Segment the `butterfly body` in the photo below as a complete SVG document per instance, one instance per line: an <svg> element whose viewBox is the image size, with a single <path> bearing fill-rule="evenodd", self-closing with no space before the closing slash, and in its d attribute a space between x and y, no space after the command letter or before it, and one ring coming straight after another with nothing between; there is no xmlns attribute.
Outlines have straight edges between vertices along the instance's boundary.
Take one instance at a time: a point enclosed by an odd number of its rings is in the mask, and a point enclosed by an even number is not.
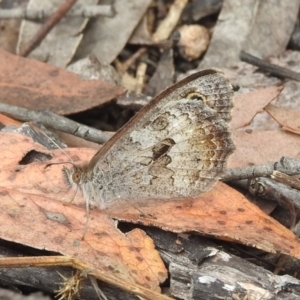
<svg viewBox="0 0 300 300"><path fill-rule="evenodd" d="M85 168L74 167L66 172L70 184L79 186L89 204L95 205L102 209L121 199L129 201L153 199L181 199L186 197L195 196L207 190L216 182L226 166L227 158L234 148L228 124L232 104L233 90L227 79L218 70L204 70L188 77L171 87L159 95L146 106L100 149Z"/></svg>

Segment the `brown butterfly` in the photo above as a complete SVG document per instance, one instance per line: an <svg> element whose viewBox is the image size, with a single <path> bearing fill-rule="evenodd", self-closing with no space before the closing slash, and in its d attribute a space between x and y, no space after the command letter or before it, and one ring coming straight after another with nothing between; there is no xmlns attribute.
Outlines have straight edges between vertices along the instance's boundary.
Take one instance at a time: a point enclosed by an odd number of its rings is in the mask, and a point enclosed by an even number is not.
<svg viewBox="0 0 300 300"><path fill-rule="evenodd" d="M212 187L224 170L228 156L233 152L234 146L229 129L228 123L231 118L231 109L233 105L233 90L228 80L220 71L213 69L207 69L189 76L167 89L150 102L108 141L104 145L86 165L78 166L74 165L71 169L64 169L66 179L70 186L80 188L87 202L87 206L92 205L103 209L119 200L124 200L128 201L154 199L181 199L185 197L194 196L206 191Z"/></svg>

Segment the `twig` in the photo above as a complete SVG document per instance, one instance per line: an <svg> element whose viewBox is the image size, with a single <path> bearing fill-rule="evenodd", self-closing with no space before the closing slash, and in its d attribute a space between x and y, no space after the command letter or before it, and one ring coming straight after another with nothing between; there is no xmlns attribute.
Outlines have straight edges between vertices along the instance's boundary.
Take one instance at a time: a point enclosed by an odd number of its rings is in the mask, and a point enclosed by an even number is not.
<svg viewBox="0 0 300 300"><path fill-rule="evenodd" d="M0 19L23 19L36 21L37 20L41 20L50 17L54 13L53 9L48 10L40 9L36 9L24 7L25 8L4 9L0 9ZM115 13L112 5L85 5L87 6L82 5L82 6L73 7L66 15L65 17L79 17L88 18L100 16L109 17L113 17Z"/></svg>
<svg viewBox="0 0 300 300"><path fill-rule="evenodd" d="M45 22L33 38L22 50L21 48L19 55L25 57L38 46L45 37L50 31L65 15L72 7L76 2L78 0L64 0L61 4L56 10Z"/></svg>
<svg viewBox="0 0 300 300"><path fill-rule="evenodd" d="M188 0L175 0L171 7L170 8L168 14L165 19L161 22L156 31L153 35L152 38L154 42L157 42L163 40L168 39L178 22L182 13L188 2Z"/></svg>
<svg viewBox="0 0 300 300"><path fill-rule="evenodd" d="M63 266L68 266L84 272L104 282L112 285L135 295L140 296L145 299L158 300L171 300L173 299L167 296L143 287L143 286L130 282L125 281L122 279L112 275L108 274L108 272L100 270L96 270L94 266L89 264L84 263L74 258L65 256L42 256L38 257L0 257L0 264L1 268L18 268L32 266L38 267Z"/></svg>
<svg viewBox="0 0 300 300"><path fill-rule="evenodd" d="M136 88L135 92L138 94L141 94L144 86L145 76L147 68L147 64L143 62L140 62L138 65L136 73Z"/></svg>
<svg viewBox="0 0 300 300"><path fill-rule="evenodd" d="M119 65L118 70L120 74L124 74L135 61L148 50L147 49L146 47L142 47L139 49L125 61L121 64L120 62L120 67Z"/></svg>
<svg viewBox="0 0 300 300"><path fill-rule="evenodd" d="M300 82L300 73L298 73L293 71L265 61L243 51L241 51L240 54L240 59L243 61L256 66L260 68L261 70L269 72L276 76L293 80L298 81Z"/></svg>
<svg viewBox="0 0 300 300"><path fill-rule="evenodd" d="M290 212L290 226L292 229L295 225L296 219L296 215L295 208L300 210L299 196L300 198L300 191L296 189L291 187L288 183L284 184L273 179L265 177L255 177L255 178L232 181L231 180L231 184L235 187L239 187L241 189L247 190L253 195L273 201L275 201L282 207L286 209Z"/></svg>
<svg viewBox="0 0 300 300"><path fill-rule="evenodd" d="M262 177L271 176L275 170L282 172L286 174L291 175L300 174L300 160L298 159L286 157L282 157L279 162L272 163L264 165L255 166L242 168L238 168L228 169L227 171L221 178L222 181L231 181L251 178L258 177Z"/></svg>
<svg viewBox="0 0 300 300"><path fill-rule="evenodd" d="M296 214L295 207L299 209L299 201L300 191L297 190L269 178L261 177L255 178L250 180L248 187L248 191L253 195L261 197L269 200L276 201L280 206L284 208L290 212L290 220L285 220L290 222L289 226L291 230L295 226L296 220Z"/></svg>
<svg viewBox="0 0 300 300"><path fill-rule="evenodd" d="M291 187L295 189L296 189L300 190L300 185L299 176L294 177L278 171L274 171L272 175L271 174L271 178L275 180Z"/></svg>
<svg viewBox="0 0 300 300"><path fill-rule="evenodd" d="M104 293L103 292L98 285L96 278L92 276L89 276L91 283L99 299L100 300L108 300Z"/></svg>
<svg viewBox="0 0 300 300"><path fill-rule="evenodd" d="M292 228L295 225L296 217L295 207L299 208L300 206L299 201L300 191L292 188L288 185L280 183L265 177L270 177L274 176L274 172L281 171L280 172L291 175L300 174L300 160L294 158L282 157L279 162L272 163L264 165L242 168L230 169L222 176L221 180L226 181L230 181L234 184L249 190L251 194L258 195L263 198L275 200L282 206L290 210L291 216L290 224ZM251 181L245 180L246 178L251 179Z"/></svg>
<svg viewBox="0 0 300 300"><path fill-rule="evenodd" d="M23 108L3 103L0 103L0 112L4 114L19 120L24 121L36 121L42 124L46 127L54 129L74 135L85 139L91 141L101 144L107 141L110 137L110 135L106 133L88 126L79 123L64 117L56 114L50 111L33 111Z"/></svg>

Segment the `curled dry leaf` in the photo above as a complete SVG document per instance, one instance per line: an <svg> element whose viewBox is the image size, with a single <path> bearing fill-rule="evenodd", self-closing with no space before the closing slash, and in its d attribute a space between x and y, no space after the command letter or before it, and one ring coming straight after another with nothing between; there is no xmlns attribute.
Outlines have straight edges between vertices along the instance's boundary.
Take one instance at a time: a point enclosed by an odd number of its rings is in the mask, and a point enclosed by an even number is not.
<svg viewBox="0 0 300 300"><path fill-rule="evenodd" d="M56 150L51 153L39 145L34 143L28 138L17 134L7 133L1 133L1 157L2 165L0 195L1 193L0 210L0 238L40 249L44 249L75 257L86 263L93 264L96 268L127 281L135 282L153 290L159 290L159 284L166 279L167 273L163 263L154 247L153 241L140 229L136 229L126 234L116 229L114 221L109 217L105 211L95 210L91 211L91 217L85 239L81 240L86 220L85 210L84 206L66 205L74 197L74 191L70 191L63 180L62 171L62 165L54 165L44 168L53 155L56 162L68 160L60 150ZM34 162L35 152L40 153L39 157L44 157L44 162ZM80 203L82 199L80 194L76 194L75 202ZM70 151L71 158L76 159L77 153Z"/></svg>
<svg viewBox="0 0 300 300"><path fill-rule="evenodd" d="M228 239L256 247L269 252L278 252L300 258L300 243L295 235L289 230L264 213L257 207L249 202L244 196L224 184L219 183L210 191L195 198L185 199L181 201L163 201L153 200L142 203L137 201L133 204L144 213L144 218L129 202L121 201L104 211L95 209L90 212L92 218L87 231L85 241L79 241L85 222L85 210L84 205L78 206L72 205L64 206L62 202L69 202L74 192L68 190L62 178L62 165L53 165L45 169L46 162L33 162L26 165L20 165L23 156L32 150L50 154L37 144L32 143L29 139L15 134L9 134L1 133L1 152L3 165L1 174L1 195L6 200L0 202L0 220L4 222L0 227L1 238L74 256L97 266L110 272L118 272L127 279L132 279L141 284L155 286L166 278L165 270L160 259L153 247L152 241L140 230L135 230L125 236L114 228L114 224L110 217L146 225L156 226L163 229L181 233L193 231L211 235L224 239ZM87 161L92 155L92 151L81 149L70 149L69 153L74 160L81 161ZM54 158L51 162L65 161L65 157L57 150L50 153ZM82 194L78 193L75 198L77 204L83 204Z"/></svg>

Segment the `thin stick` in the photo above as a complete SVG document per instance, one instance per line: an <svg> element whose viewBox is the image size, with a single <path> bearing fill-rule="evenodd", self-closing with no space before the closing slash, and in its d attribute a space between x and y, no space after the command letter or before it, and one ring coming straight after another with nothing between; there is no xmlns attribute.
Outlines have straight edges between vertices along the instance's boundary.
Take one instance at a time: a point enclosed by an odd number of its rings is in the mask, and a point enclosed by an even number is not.
<svg viewBox="0 0 300 300"><path fill-rule="evenodd" d="M89 276L89 278L93 287L96 292L98 297L99 297L100 300L108 300L104 293L103 292L98 285L95 277L91 276Z"/></svg>
<svg viewBox="0 0 300 300"><path fill-rule="evenodd" d="M29 110L24 108L3 103L0 103L0 112L6 115L21 121L36 121L42 124L46 127L54 129L74 135L85 139L91 141L102 144L108 140L111 136L108 134L99 130L93 128L79 123L64 117L56 114L50 111L35 111Z"/></svg>
<svg viewBox="0 0 300 300"><path fill-rule="evenodd" d="M78 0L65 0L57 9L46 21L30 42L22 49L20 51L19 55L24 57L28 56L30 52L34 50L42 41L45 37L51 30L65 15L72 7L76 2Z"/></svg>
<svg viewBox="0 0 300 300"><path fill-rule="evenodd" d="M23 19L36 21L37 20L42 20L51 16L54 12L54 10L45 10L40 8L38 9L24 7L22 8L0 9L0 20L7 19ZM113 17L115 13L112 5L84 5L78 6L72 8L66 15L66 17L79 17L88 18L100 16L109 17Z"/></svg>
<svg viewBox="0 0 300 300"><path fill-rule="evenodd" d="M231 181L236 180L247 179L255 177L262 177L271 176L275 170L282 172L286 174L291 175L300 174L300 160L295 158L282 157L279 162L276 162L268 164L242 168L236 168L228 169L224 175L221 178L222 181Z"/></svg>
<svg viewBox="0 0 300 300"><path fill-rule="evenodd" d="M145 76L147 68L147 64L143 62L140 62L138 65L136 72L136 88L135 92L138 94L141 94L143 90L145 78Z"/></svg>
<svg viewBox="0 0 300 300"><path fill-rule="evenodd" d="M167 15L164 20L160 23L156 31L152 36L153 41L157 42L168 39L178 22L182 13L188 2L188 0L175 0L171 6Z"/></svg>
<svg viewBox="0 0 300 300"><path fill-rule="evenodd" d="M250 54L243 51L241 51L240 54L240 59L243 61L253 65L258 66L261 70L269 72L276 76L283 78L294 80L300 82L300 73L295 72L286 68L281 67L258 58Z"/></svg>
<svg viewBox="0 0 300 300"><path fill-rule="evenodd" d="M92 265L84 263L80 261L75 258L66 256L42 256L38 257L0 257L0 264L1 268L21 268L31 266L38 267L42 267L65 266L72 267L78 270L85 272L106 283L112 285L135 295L143 297L150 300L173 300L169 297L148 289L147 289L140 285L130 282L125 281L115 276L111 275L104 271L100 270L95 270L95 267Z"/></svg>
<svg viewBox="0 0 300 300"><path fill-rule="evenodd" d="M135 61L142 55L147 51L147 48L145 47L143 47L139 49L131 56L118 67L118 72L119 70L120 74L124 74Z"/></svg>

